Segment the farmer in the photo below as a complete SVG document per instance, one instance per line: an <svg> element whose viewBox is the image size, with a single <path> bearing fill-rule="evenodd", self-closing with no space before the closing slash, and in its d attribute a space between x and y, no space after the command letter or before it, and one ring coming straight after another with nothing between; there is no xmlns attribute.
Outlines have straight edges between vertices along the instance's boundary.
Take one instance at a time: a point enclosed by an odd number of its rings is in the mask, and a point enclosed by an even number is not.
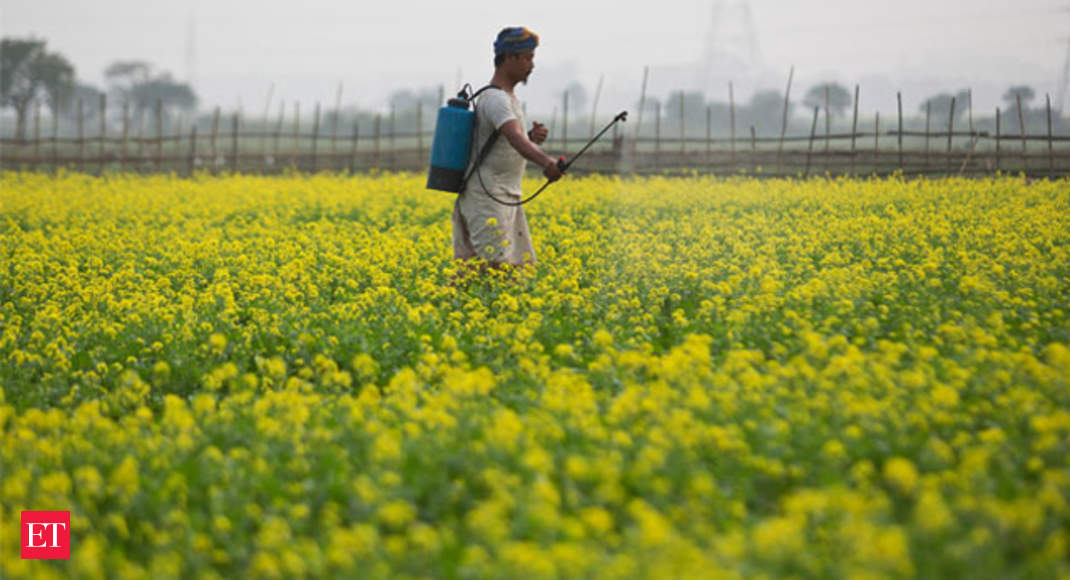
<svg viewBox="0 0 1070 580"><path fill-rule="evenodd" d="M546 140L549 131L542 125L534 122L529 132L524 131L525 122L520 102L514 93L514 87L528 78L534 67L534 50L538 44L538 35L523 27L510 27L502 30L494 43L494 72L490 84L496 87L483 92L477 101L474 151L478 152L496 128L501 133L455 202L452 218L454 258L464 260L478 260L479 271L485 271L487 267L500 268L507 264L521 266L535 263L535 255L524 210L521 206L504 205L495 200L518 202L522 197L521 183L527 160L538 164L549 181L557 181L562 175L556 160L537 147ZM473 153L473 164L477 155Z"/></svg>

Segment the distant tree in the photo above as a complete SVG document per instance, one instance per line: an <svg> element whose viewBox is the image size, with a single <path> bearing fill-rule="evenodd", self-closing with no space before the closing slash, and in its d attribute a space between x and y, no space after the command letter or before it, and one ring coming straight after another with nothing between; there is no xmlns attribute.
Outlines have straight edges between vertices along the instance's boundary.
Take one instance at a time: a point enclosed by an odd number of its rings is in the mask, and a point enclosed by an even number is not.
<svg viewBox="0 0 1070 580"><path fill-rule="evenodd" d="M110 86L110 91L119 101L128 102L133 106L135 116L146 110L151 110L159 100L164 109L179 109L188 111L196 108L197 96L188 84L175 81L168 72L154 73L152 65L143 61L117 61L107 67L104 74Z"/></svg>
<svg viewBox="0 0 1070 580"><path fill-rule="evenodd" d="M76 115L78 103L83 102L85 121L90 122L96 117L99 109L98 104L103 91L91 85L76 82L71 90L63 95L57 106L50 104L54 113L67 115L72 117Z"/></svg>
<svg viewBox="0 0 1070 580"><path fill-rule="evenodd" d="M829 91L829 113L831 117L843 117L852 103L852 98L847 88L835 82L824 83L811 87L805 95L803 101L803 105L810 109L817 107L823 110L825 105L825 88L828 87Z"/></svg>
<svg viewBox="0 0 1070 580"><path fill-rule="evenodd" d="M674 91L666 98L664 113L668 121L678 126L681 113L681 95L683 99L683 113L685 126L699 127L703 132L705 128L705 111L706 105L705 96L702 92L694 91Z"/></svg>
<svg viewBox="0 0 1070 580"><path fill-rule="evenodd" d="M969 102L970 94L968 90L962 89L953 95L950 93L940 93L929 98L922 102L919 106L919 113L925 114L927 107L931 116L931 121L937 125L946 125L950 111L952 97L955 101L955 120L958 121L966 112L970 104Z"/></svg>
<svg viewBox="0 0 1070 580"><path fill-rule="evenodd" d="M757 127L762 132L779 131L781 127L784 103L784 95L776 90L764 90L756 93L752 96L746 108L746 120ZM794 105L789 102L788 111L788 117L790 120Z"/></svg>
<svg viewBox="0 0 1070 580"><path fill-rule="evenodd" d="M9 106L15 109L17 119L16 126L16 138L21 139L25 138L26 120L30 103L34 100L43 96L48 100L50 106L72 90L74 82L74 68L67 59L58 53L49 53L46 48L46 41L7 38L0 40L0 106Z"/></svg>
<svg viewBox="0 0 1070 580"><path fill-rule="evenodd" d="M1031 101L1035 98L1036 94L1034 89L1026 85L1017 85L1009 88L1004 94L1002 98L1007 107L1013 109L1017 108L1017 96L1020 95L1023 109L1028 109Z"/></svg>
<svg viewBox="0 0 1070 580"><path fill-rule="evenodd" d="M107 67L104 72L105 77L112 93L122 101L129 101L132 90L136 85L150 81L153 67L148 63L143 61L116 61Z"/></svg>

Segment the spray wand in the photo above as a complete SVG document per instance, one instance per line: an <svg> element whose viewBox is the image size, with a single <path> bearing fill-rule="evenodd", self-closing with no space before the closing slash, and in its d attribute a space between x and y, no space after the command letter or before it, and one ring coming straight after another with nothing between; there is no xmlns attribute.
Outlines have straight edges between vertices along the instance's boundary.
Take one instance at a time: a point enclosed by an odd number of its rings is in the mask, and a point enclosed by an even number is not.
<svg viewBox="0 0 1070 580"><path fill-rule="evenodd" d="M561 172L565 173L570 166L597 141L603 135L618 122L626 122L627 116L627 111L622 111L596 135L587 142L571 159L561 156L557 161L557 165ZM544 191L552 182L547 180L537 191L527 198L517 202L508 202L494 199L503 205L516 206L522 205L532 200Z"/></svg>

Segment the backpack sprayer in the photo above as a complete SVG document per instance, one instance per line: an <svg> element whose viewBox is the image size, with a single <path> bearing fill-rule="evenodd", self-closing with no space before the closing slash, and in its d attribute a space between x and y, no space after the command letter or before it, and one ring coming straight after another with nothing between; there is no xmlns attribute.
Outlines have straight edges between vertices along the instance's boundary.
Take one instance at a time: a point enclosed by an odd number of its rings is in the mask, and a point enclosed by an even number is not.
<svg viewBox="0 0 1070 580"><path fill-rule="evenodd" d="M460 193L474 172L482 182L479 167L500 135L500 131L494 130L480 150L472 167L468 169L476 127L476 115L471 104L483 91L497 87L489 84L472 94L470 84L466 84L460 92L439 109L431 150L430 169L426 188L454 193ZM589 148L617 122L626 121L628 111L622 111L569 160L561 156L556 163L563 174ZM518 202L500 200L484 188L486 194L502 205L517 206L527 203L540 194L552 182L548 180L531 196Z"/></svg>

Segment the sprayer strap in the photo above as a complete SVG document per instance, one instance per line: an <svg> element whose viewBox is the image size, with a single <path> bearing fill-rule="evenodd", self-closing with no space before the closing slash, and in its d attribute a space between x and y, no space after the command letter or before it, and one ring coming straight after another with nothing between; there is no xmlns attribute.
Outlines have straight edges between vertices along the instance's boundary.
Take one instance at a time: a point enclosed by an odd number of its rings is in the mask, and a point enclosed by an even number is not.
<svg viewBox="0 0 1070 580"><path fill-rule="evenodd" d="M462 180L459 193L463 193L467 183L479 166L489 153L500 134L500 129L494 129L479 152L474 163ZM470 99L472 101L486 90L491 88L504 90L492 84L488 84L475 92ZM478 118L477 116L473 129L473 134L477 133L478 125Z"/></svg>

